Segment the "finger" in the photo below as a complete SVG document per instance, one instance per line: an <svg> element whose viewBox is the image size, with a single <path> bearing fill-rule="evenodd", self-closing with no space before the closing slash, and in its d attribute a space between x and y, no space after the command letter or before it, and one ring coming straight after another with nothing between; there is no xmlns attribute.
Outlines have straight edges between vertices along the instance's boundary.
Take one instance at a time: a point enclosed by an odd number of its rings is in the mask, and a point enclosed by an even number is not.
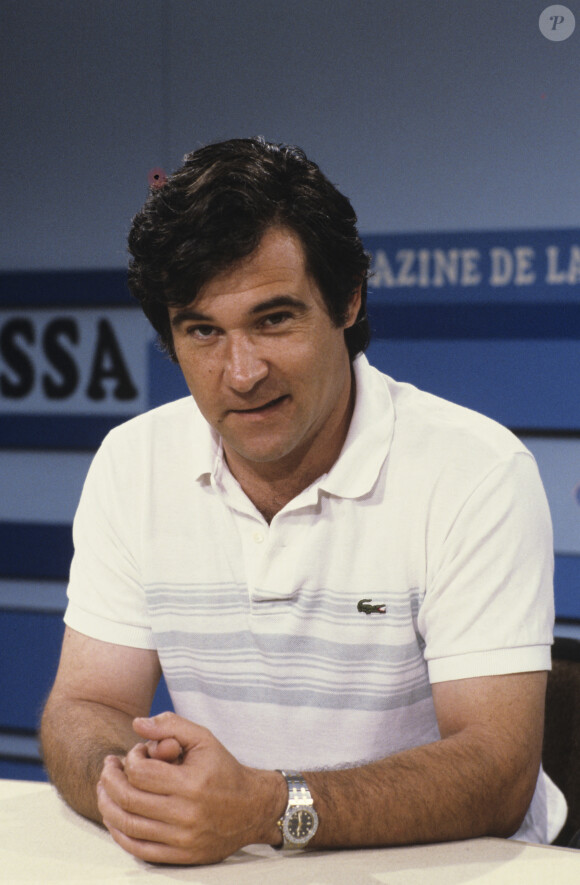
<svg viewBox="0 0 580 885"><path fill-rule="evenodd" d="M146 763L150 761L144 744L138 744L127 753L121 765L119 759L111 756L107 757L104 762L99 784L105 788L107 794L117 805L129 811L135 810L139 813L145 813L144 798L139 796L139 792L149 793L147 772L143 771L139 778L135 778L135 772L141 771ZM139 808L135 805L139 801Z"/></svg>
<svg viewBox="0 0 580 885"><path fill-rule="evenodd" d="M147 822L160 825L179 826L190 809L186 801L180 796L169 796L164 793L139 789L128 780L124 773L113 773L101 778L97 786L97 804L105 825L111 824L124 831L128 831L137 838L153 839L152 830L146 828ZM167 769L171 768L166 763L155 763L163 766ZM136 829L138 821L139 827L147 829Z"/></svg>
<svg viewBox="0 0 580 885"><path fill-rule="evenodd" d="M167 762L149 758L147 744L138 744L128 752L123 762L117 757L106 757L99 783L105 788L107 796L125 811L146 817L172 823L178 822L183 811L181 796L184 786L183 777L178 766Z"/></svg>
<svg viewBox="0 0 580 885"><path fill-rule="evenodd" d="M138 841L154 842L178 846L182 844L184 840L183 830L180 824L176 822L169 822L130 811L118 805L108 793L105 787L101 784L98 789L98 803L103 823L110 832L115 831L123 834L126 838ZM156 803L155 812L163 813L162 803Z"/></svg>
<svg viewBox="0 0 580 885"><path fill-rule="evenodd" d="M121 791L128 782L123 765L119 765L120 760L116 757L108 756L104 761L100 777L97 786L97 790L100 796L100 788L104 788L109 795L121 795Z"/></svg>
<svg viewBox="0 0 580 885"><path fill-rule="evenodd" d="M156 759L171 763L176 763L181 762L184 750L178 742L173 738L165 738L161 740L151 740L141 743L136 744L127 754L123 761L123 767L126 765L127 759Z"/></svg>
<svg viewBox="0 0 580 885"><path fill-rule="evenodd" d="M133 760L145 760L150 758L146 743L138 743L129 751L123 760L123 770L125 770L127 764Z"/></svg>
<svg viewBox="0 0 580 885"><path fill-rule="evenodd" d="M190 846L182 847L162 843L154 841L140 840L129 837L121 831L111 827L109 831L114 840L125 850L141 860L152 863L189 865L214 863L224 859L221 855L216 855L212 852L203 852Z"/></svg>
<svg viewBox="0 0 580 885"><path fill-rule="evenodd" d="M157 791L148 791L148 779L146 771L142 776L139 784L135 782L134 772L145 766L149 762L144 745L137 745L127 755L122 766L111 756L106 759L102 769L99 785L104 788L105 795L122 809L146 816L155 816L155 806L159 796ZM167 767L165 763L157 763ZM163 793L168 793L166 788Z"/></svg>
<svg viewBox="0 0 580 885"><path fill-rule="evenodd" d="M123 764L124 760L120 757L115 755L107 755L103 761L103 766L109 766L118 770L123 771Z"/></svg>
<svg viewBox="0 0 580 885"><path fill-rule="evenodd" d="M181 748L178 762L152 758L146 745L141 745L143 749L130 752L126 757L123 772L130 785L142 791L163 796L182 793L184 785L181 769Z"/></svg>
<svg viewBox="0 0 580 885"><path fill-rule="evenodd" d="M100 776L99 783L109 783L112 779L119 778L126 779L124 772L124 760L122 760L116 756L107 756L104 760Z"/></svg>
<svg viewBox="0 0 580 885"><path fill-rule="evenodd" d="M167 738L174 738L186 751L206 742L211 733L206 729L171 712L164 712L153 717L147 718L140 717L133 720L133 728L137 734L146 739L154 741L160 741Z"/></svg>
<svg viewBox="0 0 580 885"><path fill-rule="evenodd" d="M148 757L152 759L156 759L174 764L180 764L183 758L183 748L175 738L165 738L157 741L148 741L145 745Z"/></svg>

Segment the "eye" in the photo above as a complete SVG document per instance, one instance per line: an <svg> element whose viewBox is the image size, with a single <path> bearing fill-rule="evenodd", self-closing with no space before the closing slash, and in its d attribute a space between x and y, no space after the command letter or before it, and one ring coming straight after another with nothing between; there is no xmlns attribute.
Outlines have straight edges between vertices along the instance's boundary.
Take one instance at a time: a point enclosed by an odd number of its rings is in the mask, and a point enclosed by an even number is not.
<svg viewBox="0 0 580 885"><path fill-rule="evenodd" d="M202 341L210 339L216 333L215 327L208 325L198 324L198 325L187 327L187 335L195 339Z"/></svg>
<svg viewBox="0 0 580 885"><path fill-rule="evenodd" d="M270 314L264 317L261 321L261 323L264 327L269 328L282 325L286 321L292 318L292 314L287 311L282 311L274 314Z"/></svg>

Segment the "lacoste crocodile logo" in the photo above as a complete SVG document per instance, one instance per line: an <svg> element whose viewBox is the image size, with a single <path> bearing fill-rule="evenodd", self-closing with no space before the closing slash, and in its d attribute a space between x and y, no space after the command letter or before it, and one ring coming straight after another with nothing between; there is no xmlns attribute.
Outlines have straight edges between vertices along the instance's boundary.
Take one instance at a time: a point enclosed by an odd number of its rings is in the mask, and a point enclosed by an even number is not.
<svg viewBox="0 0 580 885"><path fill-rule="evenodd" d="M373 599L361 599L357 605L357 609L359 612L363 612L368 615L372 613L378 613L382 614L386 613L386 604L371 604Z"/></svg>

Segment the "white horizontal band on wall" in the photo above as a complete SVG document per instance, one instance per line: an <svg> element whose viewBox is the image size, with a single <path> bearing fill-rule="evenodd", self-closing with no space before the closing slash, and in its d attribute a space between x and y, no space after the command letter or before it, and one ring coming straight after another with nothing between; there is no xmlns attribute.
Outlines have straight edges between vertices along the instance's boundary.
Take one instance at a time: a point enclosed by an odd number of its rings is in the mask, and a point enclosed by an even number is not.
<svg viewBox="0 0 580 885"><path fill-rule="evenodd" d="M0 581L0 611L16 610L39 611L53 613L64 613L67 603L65 582L51 581L15 580L6 579Z"/></svg>
<svg viewBox="0 0 580 885"><path fill-rule="evenodd" d="M84 481L93 456L89 453L14 451L3 451L0 460L0 521L58 524L72 524Z"/></svg>
<svg viewBox="0 0 580 885"><path fill-rule="evenodd" d="M0 733L0 758L24 759L34 761L40 760L40 753L37 738L28 736L4 734Z"/></svg>
<svg viewBox="0 0 580 885"><path fill-rule="evenodd" d="M580 642L580 625L576 624L560 624L556 623L554 630L554 635L560 638L573 639Z"/></svg>

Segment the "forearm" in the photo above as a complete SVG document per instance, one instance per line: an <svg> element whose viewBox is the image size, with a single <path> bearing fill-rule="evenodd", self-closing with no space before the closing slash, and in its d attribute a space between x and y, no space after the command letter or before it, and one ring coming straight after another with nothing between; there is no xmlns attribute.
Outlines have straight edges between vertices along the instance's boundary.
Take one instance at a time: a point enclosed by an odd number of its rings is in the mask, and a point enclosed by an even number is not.
<svg viewBox="0 0 580 885"><path fill-rule="evenodd" d="M139 741L132 728L132 716L121 711L99 703L50 697L42 717L40 736L44 763L50 778L65 800L79 813L96 821L102 821L97 805L96 786L100 776L104 760L107 755L123 756Z"/></svg>
<svg viewBox="0 0 580 885"><path fill-rule="evenodd" d="M319 830L310 845L318 848L415 844L463 839L487 835L507 837L517 830L532 798L529 771L514 776L512 766L488 751L486 741L463 733L432 744L412 749L368 765L347 770L304 773L320 818Z"/></svg>

